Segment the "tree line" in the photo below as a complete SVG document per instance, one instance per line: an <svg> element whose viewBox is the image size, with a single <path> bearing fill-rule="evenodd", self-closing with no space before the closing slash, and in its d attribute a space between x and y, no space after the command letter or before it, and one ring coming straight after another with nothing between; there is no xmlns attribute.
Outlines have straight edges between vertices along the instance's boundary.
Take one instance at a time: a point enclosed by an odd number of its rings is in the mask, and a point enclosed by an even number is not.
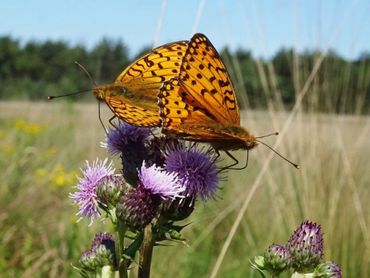
<svg viewBox="0 0 370 278"><path fill-rule="evenodd" d="M73 62L78 61L86 67L98 84L111 83L128 64L142 54L151 50L147 46L134 56L130 54L127 46L120 40L103 39L90 49L82 45L72 45L63 41L30 41L23 43L9 36L1 36L0 41L0 99L19 99L38 100L45 99L49 95L57 95L91 88L90 80L74 66ZM224 48L220 52L231 76L241 105L253 108L262 108L271 107L289 109L304 87L320 57L323 53L319 51L308 51L301 53L297 53L292 49L282 49L269 59L260 59L253 56L251 52L244 49L234 51ZM354 60L347 60L331 50L325 57L319 69L313 78L307 96L304 100L304 108L308 110L312 109L316 111L346 113L368 113L370 104L370 53L364 53ZM73 99L92 99L90 94L86 94Z"/></svg>

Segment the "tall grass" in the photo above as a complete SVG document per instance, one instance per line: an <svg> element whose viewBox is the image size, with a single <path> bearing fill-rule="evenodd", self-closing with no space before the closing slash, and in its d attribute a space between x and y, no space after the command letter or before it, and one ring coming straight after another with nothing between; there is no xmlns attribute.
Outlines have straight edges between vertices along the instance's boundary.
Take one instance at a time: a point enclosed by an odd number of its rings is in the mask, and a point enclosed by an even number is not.
<svg viewBox="0 0 370 278"><path fill-rule="evenodd" d="M278 150L302 166L301 170L295 169L277 157L273 158L245 212L218 271L218 277L258 277L251 270L249 260L255 255L260 254L271 242L284 243L293 229L306 218L322 224L325 240L325 258L336 261L342 266L344 277L369 277L369 223L370 208L367 203L370 196L368 188L370 180L368 155L370 151L368 141L370 118L366 116L307 113L299 112L287 131ZM67 196L76 182L75 176L85 160L106 156L105 150L99 147L99 141L103 140L104 134L97 117L97 106L90 104L39 103L1 102L0 107L0 162L1 172L0 203L0 271L10 277L70 277L76 275L70 267L87 247L95 231L102 230L103 223L98 223L89 229L84 221L76 224L75 209ZM191 224L185 229L186 245L180 246L160 247L155 251L153 265L153 277L209 277L224 242L244 201L270 152L267 148L260 146L250 153L250 166L244 171L232 171L224 174L226 178L219 193L221 199L200 204L190 220ZM271 111L250 111L243 116L243 124L256 134L260 134L281 129L289 113ZM276 139L270 138L265 141L272 145ZM238 155L241 161L246 155L241 151ZM109 119L109 112L104 110L104 118Z"/></svg>

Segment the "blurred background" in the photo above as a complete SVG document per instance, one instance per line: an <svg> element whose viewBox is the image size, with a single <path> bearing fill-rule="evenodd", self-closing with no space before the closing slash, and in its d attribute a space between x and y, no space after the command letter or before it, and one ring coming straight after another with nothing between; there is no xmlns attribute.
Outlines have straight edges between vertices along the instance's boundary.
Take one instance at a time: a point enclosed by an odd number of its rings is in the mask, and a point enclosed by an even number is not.
<svg viewBox="0 0 370 278"><path fill-rule="evenodd" d="M199 204L185 233L187 245L157 248L154 255L153 277L258 277L251 269L249 260L262 252L271 243L285 243L293 229L306 219L320 223L324 232L325 259L339 262L345 277L369 277L370 257L369 154L370 120L369 116L370 96L370 3L364 0L352 1L307 1L269 0L260 1L226 0L82 1L15 1L5 0L0 5L0 272L9 277L77 277L71 266L88 247L95 232L108 229L103 222L87 228L88 222L76 223L76 209L69 198L85 160L108 157L106 151L99 146L105 134L98 118L98 108L94 96L90 93L51 102L46 101L47 95L58 95L91 88L89 79L72 64L77 60L88 69L98 84L112 82L127 65L139 56L164 43L188 39L196 32L205 33L219 51L231 75L242 110L242 125L258 135L277 130L282 132L278 138L270 138L265 141L303 167L298 171L261 146L251 153L248 169L225 173L219 200ZM107 108L103 108L103 119L106 123L112 114ZM241 151L240 160L246 156Z"/></svg>

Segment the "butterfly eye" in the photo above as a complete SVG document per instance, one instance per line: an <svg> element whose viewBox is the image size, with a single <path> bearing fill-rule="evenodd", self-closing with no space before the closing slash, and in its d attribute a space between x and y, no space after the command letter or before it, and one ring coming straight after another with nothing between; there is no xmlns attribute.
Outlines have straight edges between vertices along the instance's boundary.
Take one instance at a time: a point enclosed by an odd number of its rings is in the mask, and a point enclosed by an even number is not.
<svg viewBox="0 0 370 278"><path fill-rule="evenodd" d="M127 92L126 91L125 87L121 86L119 86L118 89L119 92L123 94Z"/></svg>

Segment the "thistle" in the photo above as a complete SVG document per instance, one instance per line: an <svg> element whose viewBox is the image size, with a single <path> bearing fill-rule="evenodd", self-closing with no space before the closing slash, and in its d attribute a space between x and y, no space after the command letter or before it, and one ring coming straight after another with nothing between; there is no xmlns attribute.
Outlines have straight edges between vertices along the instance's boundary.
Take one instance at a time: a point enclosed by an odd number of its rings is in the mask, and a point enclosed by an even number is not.
<svg viewBox="0 0 370 278"><path fill-rule="evenodd" d="M102 178L98 183L96 190L97 198L101 204L108 208L114 208L118 202L121 196L125 194L129 187L124 179L122 175L109 175Z"/></svg>
<svg viewBox="0 0 370 278"><path fill-rule="evenodd" d="M274 275L277 276L283 271L289 268L291 264L292 260L292 256L287 248L281 245L276 244L272 244L265 250L264 255L264 260L265 268Z"/></svg>
<svg viewBox="0 0 370 278"><path fill-rule="evenodd" d="M314 272L314 277L329 278L340 278L342 277L341 270L339 266L339 265L334 262L330 261L319 264L315 269Z"/></svg>
<svg viewBox="0 0 370 278"><path fill-rule="evenodd" d="M129 226L135 229L144 228L156 215L158 207L163 200L167 200L182 197L181 193L184 191L184 186L180 183L175 173L169 173L163 169L154 165L146 167L144 161L139 173L139 182L137 187L133 189L123 196L117 206L117 216Z"/></svg>
<svg viewBox="0 0 370 278"><path fill-rule="evenodd" d="M323 256L323 238L320 225L309 221L305 221L295 230L293 234L288 241L287 247L292 255L292 266L296 271L301 272L312 272L315 267L319 264Z"/></svg>
<svg viewBox="0 0 370 278"><path fill-rule="evenodd" d="M115 248L115 243L113 239L113 236L107 233L97 233L93 241L90 249L82 254L79 261L81 268L87 271L96 271L100 268L106 266L110 266L114 269L116 267Z"/></svg>
<svg viewBox="0 0 370 278"><path fill-rule="evenodd" d="M186 188L185 195L193 198L199 197L203 200L214 198L218 185L219 180L215 153L211 149L203 150L196 149L195 147L185 147L182 143L175 148L167 150L165 161L165 169L169 172L176 173L179 179L184 185Z"/></svg>
<svg viewBox="0 0 370 278"><path fill-rule="evenodd" d="M117 128L111 129L108 132L106 140L101 145L107 149L110 154L114 155L118 155L121 157L122 165L122 169L123 175L126 181L134 186L136 184L138 179L137 170L141 166L143 161L148 157L148 150L146 146L150 132L149 128L139 128L128 124L123 122L120 122Z"/></svg>
<svg viewBox="0 0 370 278"><path fill-rule="evenodd" d="M96 217L100 217L100 213L98 209L98 204L96 190L97 186L101 179L114 173L114 169L111 162L107 165L107 159L103 160L103 161L96 159L91 166L87 160L85 170L81 170L83 174L83 177L79 178L79 182L76 186L77 191L70 194L70 198L72 198L75 203L78 204L79 208L77 215L80 216L79 221L84 217L90 218L90 226Z"/></svg>

